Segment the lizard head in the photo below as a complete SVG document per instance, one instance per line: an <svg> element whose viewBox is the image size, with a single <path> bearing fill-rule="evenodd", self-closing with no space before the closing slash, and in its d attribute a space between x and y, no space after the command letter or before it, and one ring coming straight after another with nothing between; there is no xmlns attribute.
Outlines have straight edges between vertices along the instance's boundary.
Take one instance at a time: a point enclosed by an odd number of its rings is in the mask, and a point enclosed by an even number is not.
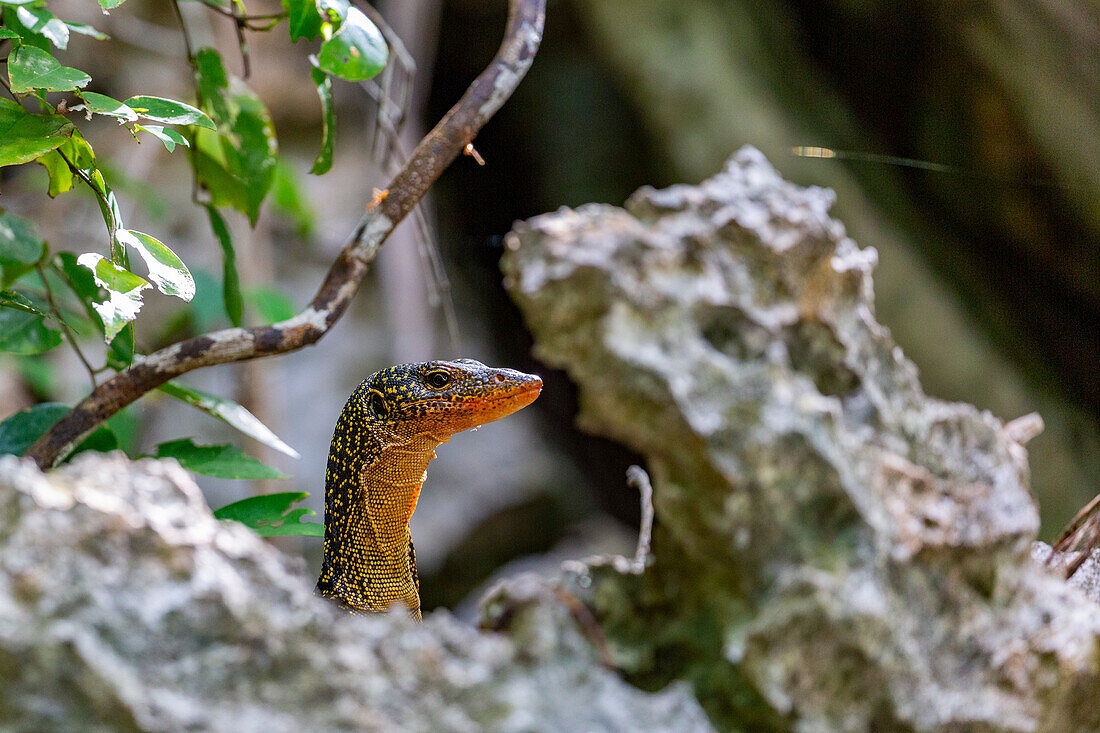
<svg viewBox="0 0 1100 733"><path fill-rule="evenodd" d="M457 433L501 418L527 406L537 398L542 388L542 380L537 376L510 369L490 367L471 359L459 359L452 361L435 361L406 364L390 367L376 373L363 383L358 391L363 407L376 423L390 432L409 437L421 434L430 434L445 438Z"/></svg>

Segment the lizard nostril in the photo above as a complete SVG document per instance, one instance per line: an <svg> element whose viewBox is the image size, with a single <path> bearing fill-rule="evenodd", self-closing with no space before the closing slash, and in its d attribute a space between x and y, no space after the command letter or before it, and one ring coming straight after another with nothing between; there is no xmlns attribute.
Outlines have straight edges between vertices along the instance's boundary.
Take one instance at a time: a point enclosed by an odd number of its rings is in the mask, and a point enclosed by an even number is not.
<svg viewBox="0 0 1100 733"><path fill-rule="evenodd" d="M497 373L499 374L494 375L494 380L498 383L502 383L505 381L505 377L503 374Z"/></svg>

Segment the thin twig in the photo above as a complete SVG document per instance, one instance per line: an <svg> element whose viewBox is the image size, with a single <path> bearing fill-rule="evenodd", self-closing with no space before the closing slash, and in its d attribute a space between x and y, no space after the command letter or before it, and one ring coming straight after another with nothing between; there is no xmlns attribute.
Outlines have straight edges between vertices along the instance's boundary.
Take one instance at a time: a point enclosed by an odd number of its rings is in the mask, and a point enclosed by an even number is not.
<svg viewBox="0 0 1100 733"><path fill-rule="evenodd" d="M426 270L425 275L431 304L442 309L452 347L457 350L461 347L461 337L456 310L451 292L451 286L442 259L437 239L424 211L424 201L419 201L414 209L414 220L419 234L418 251ZM403 166L408 159L397 130L386 120L382 120L377 128L383 131L389 140L388 150L396 154Z"/></svg>
<svg viewBox="0 0 1100 733"><path fill-rule="evenodd" d="M461 336L455 304L451 292L451 286L443 264L437 239L426 217L423 204L419 203L414 210L415 220L420 236L422 260L427 262L427 279L430 284L430 297L434 299L436 305L443 311L444 317L452 347L456 351L461 348Z"/></svg>
<svg viewBox="0 0 1100 733"><path fill-rule="evenodd" d="M68 325L64 320L54 298L52 290L41 264L37 264L36 269L44 287L47 301L54 316L60 325L63 333L76 355L87 371L89 375L93 390L97 387L96 372L85 357L80 348L73 333Z"/></svg>
<svg viewBox="0 0 1100 733"><path fill-rule="evenodd" d="M180 27L184 42L186 55L190 65L194 66L195 59L189 34L181 11L179 5L178 0L171 0L171 4Z"/></svg>
<svg viewBox="0 0 1100 733"><path fill-rule="evenodd" d="M1068 581L1077 571L1091 556L1093 551L1097 546L1097 541L1100 537L1100 519L1094 514L1080 529L1080 534L1076 543L1078 553L1075 559L1068 564L1064 572L1064 576Z"/></svg>
<svg viewBox="0 0 1100 733"><path fill-rule="evenodd" d="M654 518L653 491L650 478L645 470L637 465L631 465L627 470L627 484L639 491L641 507L641 519L634 561L635 572L641 573L646 566L650 553L652 527Z"/></svg>
<svg viewBox="0 0 1100 733"><path fill-rule="evenodd" d="M244 32L246 24L243 20L243 5L240 0L232 0L232 11L230 15L233 19L235 24L235 30L242 61L242 77L247 80L251 75L251 64L249 47Z"/></svg>
<svg viewBox="0 0 1100 733"><path fill-rule="evenodd" d="M4 87L8 94L16 102L21 104L16 96L12 91L8 83L0 75L0 84Z"/></svg>
<svg viewBox="0 0 1100 733"><path fill-rule="evenodd" d="M232 9L226 8L210 0L202 0L203 5L213 11L226 17L233 18L236 22L245 24L267 20L273 20L277 22L288 16L286 11L272 13L256 14L238 13ZM251 31L259 29L250 27ZM236 1L233 6L237 6Z"/></svg>
<svg viewBox="0 0 1100 733"><path fill-rule="evenodd" d="M1076 544L1077 532L1083 522L1093 514L1100 505L1100 495L1097 495L1080 510L1076 514L1053 545L1054 551L1063 552L1070 550Z"/></svg>
<svg viewBox="0 0 1100 733"><path fill-rule="evenodd" d="M80 168L58 147L56 150L60 156L66 163L72 172L88 186L96 197L100 207L109 236L112 255L112 260L117 263L127 263L124 247L117 240L116 234L121 223L115 215L116 208L108 197L87 174L84 170Z"/></svg>
<svg viewBox="0 0 1100 733"><path fill-rule="evenodd" d="M615 665L608 639L589 607L574 594L568 590L556 585L552 590L555 600L562 604L570 613L584 635L597 652L601 665L607 669L615 669Z"/></svg>
<svg viewBox="0 0 1100 733"><path fill-rule="evenodd" d="M103 383L46 432L27 452L42 468L52 467L102 422L149 391L182 374L201 367L287 353L318 342L347 310L379 249L396 225L405 218L434 182L511 95L531 65L543 36L545 0L512 0L503 44L489 66L478 76L459 101L419 143L407 164L387 187L388 196L364 213L313 299L302 312L285 321L268 326L225 329L191 338L152 353Z"/></svg>
<svg viewBox="0 0 1100 733"><path fill-rule="evenodd" d="M361 0L355 0L354 4L377 26L387 42L391 52L396 56L400 66L411 74L415 73L416 69L415 61L400 38L392 29L377 9L370 4Z"/></svg>
<svg viewBox="0 0 1100 733"><path fill-rule="evenodd" d="M362 83L364 89L378 105L374 126L371 128L369 141L372 157L384 167L388 165L393 146L383 147L383 137L379 132L391 133L385 125L392 125L393 138L399 132L406 118L412 98L411 81L417 70L415 60L400 38L377 9L363 1L355 5L380 29L393 59L383 71L380 78ZM397 100L391 99L395 87L400 95ZM391 120L391 110L395 114Z"/></svg>

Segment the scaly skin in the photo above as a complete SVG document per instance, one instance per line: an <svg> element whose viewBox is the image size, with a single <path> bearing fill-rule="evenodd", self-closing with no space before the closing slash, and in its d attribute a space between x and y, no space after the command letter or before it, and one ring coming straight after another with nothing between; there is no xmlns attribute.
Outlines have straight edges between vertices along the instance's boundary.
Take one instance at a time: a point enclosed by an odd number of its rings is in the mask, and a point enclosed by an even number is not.
<svg viewBox="0 0 1100 733"><path fill-rule="evenodd" d="M471 359L402 364L377 372L361 384L347 402L337 422L329 453L326 483L324 558L316 592L354 612L382 612L399 602L405 604L414 618L420 619L419 585L409 523L435 449L456 433L502 418L532 403L542 390L541 378L509 369L492 368Z"/></svg>

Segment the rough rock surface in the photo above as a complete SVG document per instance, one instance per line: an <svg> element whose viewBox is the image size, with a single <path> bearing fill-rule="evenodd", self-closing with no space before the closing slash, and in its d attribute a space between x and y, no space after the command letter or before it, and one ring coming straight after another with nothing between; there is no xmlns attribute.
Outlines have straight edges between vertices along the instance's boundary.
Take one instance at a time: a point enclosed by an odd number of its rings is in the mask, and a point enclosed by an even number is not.
<svg viewBox="0 0 1100 733"><path fill-rule="evenodd" d="M1100 605L1100 550L1093 549L1089 556L1074 572L1067 582L1071 586L1081 589L1088 598ZM1031 556L1034 561L1048 565L1058 571L1065 572L1073 562L1079 558L1079 551L1055 553L1052 559L1052 547L1044 542L1034 542L1031 549Z"/></svg>
<svg viewBox="0 0 1100 733"><path fill-rule="evenodd" d="M758 151L745 148L718 175L698 185L639 191L623 209L598 204L541 216L518 225L508 238L504 266L511 292L525 314L543 361L564 368L580 387L583 425L644 452L654 479L657 519L651 564L640 577L607 562L579 568L572 587L591 604L615 664L640 686L656 689L673 680L689 680L714 722L732 729L822 731L908 730L1093 731L1100 729L1100 614L1088 598L1028 556L1038 524L1024 452L995 417L969 406L925 397L914 368L875 319L871 276L876 252L860 248L829 215L832 193L784 182ZM507 604L507 588L493 602Z"/></svg>
<svg viewBox="0 0 1100 733"><path fill-rule="evenodd" d="M0 457L0 729L25 731L130 730L157 731L483 731L710 730L701 708L684 685L654 695L640 691L603 668L569 612L545 583L529 580L513 586L517 600L498 624L506 633L484 634L437 613L419 627L400 614L368 618L346 616L312 595L312 581L302 567L240 525L215 520L191 477L173 462L84 455L70 466L44 476L29 461Z"/></svg>

